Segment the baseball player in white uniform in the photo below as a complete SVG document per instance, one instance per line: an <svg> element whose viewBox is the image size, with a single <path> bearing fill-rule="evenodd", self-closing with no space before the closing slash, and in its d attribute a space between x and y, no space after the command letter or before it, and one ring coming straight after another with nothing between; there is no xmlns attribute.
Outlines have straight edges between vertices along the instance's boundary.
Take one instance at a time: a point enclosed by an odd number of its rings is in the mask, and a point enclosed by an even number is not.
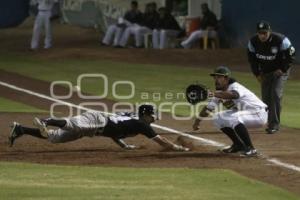
<svg viewBox="0 0 300 200"><path fill-rule="evenodd" d="M231 73L227 67L221 66L215 69L214 73L210 74L215 80L216 92L210 92L211 99L209 101L207 106L202 109L199 116L195 121L193 125L193 130L198 130L201 121L200 117L207 117L211 111L214 111L221 102L228 109L224 111L216 112L213 119L215 126L228 136L232 140L233 144L228 148L223 149L222 152L227 153L234 153L241 152L245 156L253 156L258 154L252 143L248 132L248 128L256 128L261 127L267 123L268 114L267 109L267 105L262 102L255 94L229 76Z"/></svg>
<svg viewBox="0 0 300 200"><path fill-rule="evenodd" d="M14 121L9 139L10 146L13 146L15 140L23 135L30 135L42 139L46 139L52 143L64 143L85 137L102 136L111 138L116 144L125 149L135 149L139 147L127 144L123 139L141 134L156 142L165 148L177 151L189 151L189 149L180 145L175 144L163 137L155 133L155 131L151 128L150 124L155 121L155 114L153 106L145 104L139 107L138 112L138 118L131 115L115 115L109 116L97 111L90 111L83 113L80 115L69 118L57 119L52 118L42 119L34 118L34 124L39 128L32 128L21 125ZM58 129L49 129L48 126L58 127Z"/></svg>
<svg viewBox="0 0 300 200"><path fill-rule="evenodd" d="M48 49L52 47L52 39L51 24L50 20L52 8L56 1L57 2L59 1L57 0L34 0L38 5L38 13L36 17L34 25L32 38L31 43L31 47L32 51L37 49L39 45L39 41L42 29L43 25L45 30L45 34L44 49Z"/></svg>

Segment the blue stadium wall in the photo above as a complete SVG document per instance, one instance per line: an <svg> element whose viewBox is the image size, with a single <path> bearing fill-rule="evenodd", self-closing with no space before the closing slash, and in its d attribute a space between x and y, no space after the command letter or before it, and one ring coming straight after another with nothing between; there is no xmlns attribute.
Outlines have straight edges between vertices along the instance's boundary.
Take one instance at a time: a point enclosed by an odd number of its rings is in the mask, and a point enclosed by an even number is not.
<svg viewBox="0 0 300 200"><path fill-rule="evenodd" d="M28 17L29 13L29 0L0 0L0 28L14 27L20 24Z"/></svg>
<svg viewBox="0 0 300 200"><path fill-rule="evenodd" d="M291 41L296 49L296 54L298 63L300 60L300 38L299 40L300 32L300 0L222 0L222 22L223 30L222 36L224 43L231 47L246 47L248 39L255 33L256 29L256 23L262 19L270 22L272 27L273 31L282 33L288 37Z"/></svg>

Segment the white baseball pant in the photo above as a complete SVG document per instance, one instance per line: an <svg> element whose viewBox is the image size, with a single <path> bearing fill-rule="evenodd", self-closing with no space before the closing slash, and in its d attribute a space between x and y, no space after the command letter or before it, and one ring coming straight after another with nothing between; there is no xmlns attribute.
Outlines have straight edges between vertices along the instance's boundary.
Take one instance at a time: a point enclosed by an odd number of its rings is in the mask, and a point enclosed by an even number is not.
<svg viewBox="0 0 300 200"><path fill-rule="evenodd" d="M227 127L234 129L237 125L241 123L245 125L248 128L257 128L261 127L267 123L268 113L265 108L260 108L262 109L252 110L246 110L240 111L236 110L228 110L221 112L215 113L213 121L216 127L220 129Z"/></svg>
<svg viewBox="0 0 300 200"><path fill-rule="evenodd" d="M52 36L50 19L51 15L51 10L47 11L39 11L37 16L36 17L34 25L32 38L31 43L31 49L37 49L39 45L39 40L41 33L43 25L45 29L45 35L44 48L51 48L52 44Z"/></svg>
<svg viewBox="0 0 300 200"><path fill-rule="evenodd" d="M154 29L153 32L152 38L153 48L156 49L164 49L168 47L168 41L170 37L176 37L178 35L179 31L175 30L169 30L161 29L163 30Z"/></svg>
<svg viewBox="0 0 300 200"><path fill-rule="evenodd" d="M63 143L76 140L82 137L89 136L87 137L92 137L96 135L107 124L107 118L103 114L99 112L90 111L84 113L80 115L69 118L66 118L66 123L65 127L54 130L54 129L49 130L48 135L48 140L52 143Z"/></svg>
<svg viewBox="0 0 300 200"><path fill-rule="evenodd" d="M185 48L191 48L194 43L201 38L205 36L205 34L208 34L208 38L211 38L216 37L216 31L207 31L200 30L192 32L190 36L185 40L181 42L181 45Z"/></svg>
<svg viewBox="0 0 300 200"><path fill-rule="evenodd" d="M136 34L137 31L140 26L138 24L134 24L130 26L125 29L124 33L123 33L119 43L120 46L125 47L127 44L130 36L133 35L135 37L135 41L137 41Z"/></svg>
<svg viewBox="0 0 300 200"><path fill-rule="evenodd" d="M113 46L118 46L123 32L124 30L123 28L118 26L114 24L115 25L110 25L107 30L103 39L102 42L103 43L107 45L110 45L112 41L113 43ZM113 41L112 40L113 38Z"/></svg>
<svg viewBox="0 0 300 200"><path fill-rule="evenodd" d="M134 35L135 43L136 47L141 47L143 45L144 41L144 35L147 33L151 33L152 31L152 30L144 26L140 26L136 24L127 28L126 29L123 34L120 42L120 46L121 46L125 47L127 43L130 36L130 35Z"/></svg>

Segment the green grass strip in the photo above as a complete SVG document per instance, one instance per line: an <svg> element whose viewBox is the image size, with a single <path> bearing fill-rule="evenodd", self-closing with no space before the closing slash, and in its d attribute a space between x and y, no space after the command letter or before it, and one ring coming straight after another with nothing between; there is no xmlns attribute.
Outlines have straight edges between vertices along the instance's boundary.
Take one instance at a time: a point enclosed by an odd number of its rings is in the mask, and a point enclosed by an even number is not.
<svg viewBox="0 0 300 200"><path fill-rule="evenodd" d="M35 108L31 106L18 102L14 101L1 97L0 98L0 112L10 112L27 113L48 113L48 111L43 110Z"/></svg>
<svg viewBox="0 0 300 200"><path fill-rule="evenodd" d="M54 200L58 199L87 200L95 199L136 200L153 200L151 199L178 200L186 199L193 200L230 200L234 199L255 200L290 200L299 199L294 195L282 189L257 181L241 176L231 171L225 170L189 169L149 169L88 167L72 166L62 166L31 164L13 163L1 162L0 165L0 195L1 199L11 200L38 199L36 200L49 199Z"/></svg>

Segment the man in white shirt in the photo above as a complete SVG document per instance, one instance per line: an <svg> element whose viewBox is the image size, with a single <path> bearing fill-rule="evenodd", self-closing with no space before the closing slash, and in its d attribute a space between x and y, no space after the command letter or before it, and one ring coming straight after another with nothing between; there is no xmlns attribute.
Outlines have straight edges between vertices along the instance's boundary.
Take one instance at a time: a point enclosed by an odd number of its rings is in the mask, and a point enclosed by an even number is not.
<svg viewBox="0 0 300 200"><path fill-rule="evenodd" d="M39 46L39 41L42 29L43 25L45 30L45 34L44 49L48 49L52 47L52 40L51 25L50 20L52 8L55 3L59 1L57 0L35 0L35 3L38 4L38 13L36 17L34 25L32 38L31 43L31 50L37 50Z"/></svg>
<svg viewBox="0 0 300 200"><path fill-rule="evenodd" d="M214 79L215 83L216 91L210 93L211 98L206 106L202 110L199 115L200 118L196 119L193 125L193 130L198 130L201 121L201 117L207 117L209 113L215 110L221 102L228 110L216 112L213 119L215 126L228 136L232 140L233 144L228 148L223 149L222 152L227 153L234 153L241 152L245 156L253 156L257 155L257 152L253 145L248 132L248 128L257 128L266 124L268 116L267 107L255 94L229 76L232 74L227 67L221 66L216 68L214 72L210 74Z"/></svg>

